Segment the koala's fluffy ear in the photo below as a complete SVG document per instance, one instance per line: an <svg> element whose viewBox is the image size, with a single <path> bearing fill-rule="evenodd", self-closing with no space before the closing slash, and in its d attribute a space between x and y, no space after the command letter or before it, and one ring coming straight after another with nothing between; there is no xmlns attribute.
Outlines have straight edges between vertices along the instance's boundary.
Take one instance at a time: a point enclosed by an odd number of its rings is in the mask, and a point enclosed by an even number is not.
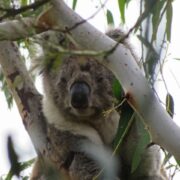
<svg viewBox="0 0 180 180"><path fill-rule="evenodd" d="M31 59L31 63L30 72L32 72L34 74L41 74L42 71L46 68L47 68L48 64L51 60L55 59L55 56L57 56L58 50L57 51L59 44L63 42L65 37L64 36L62 33L51 31L47 31L43 33L40 33L42 34L36 36L36 39L37 43L33 43L33 56Z"/></svg>
<svg viewBox="0 0 180 180"><path fill-rule="evenodd" d="M67 33L59 32L50 30L36 36L36 41L38 42L33 44L34 56L32 59L31 64L31 70L29 71L39 70L36 72L40 73L45 69L51 67L53 67L57 65L61 63L60 61L64 59L64 57L66 58L71 55L71 52L67 53L68 49L69 51L80 48L79 47L79 46L69 34Z"/></svg>
<svg viewBox="0 0 180 180"><path fill-rule="evenodd" d="M126 47L131 53L131 54L137 63L138 65L140 61L140 57L139 57L137 52L136 52L137 50L138 49L133 46L133 43L131 43L131 39L133 39L128 36L130 36L129 32L122 27L118 28L115 29L111 28L110 28L107 30L106 35L107 35L113 39L114 40L120 43Z"/></svg>

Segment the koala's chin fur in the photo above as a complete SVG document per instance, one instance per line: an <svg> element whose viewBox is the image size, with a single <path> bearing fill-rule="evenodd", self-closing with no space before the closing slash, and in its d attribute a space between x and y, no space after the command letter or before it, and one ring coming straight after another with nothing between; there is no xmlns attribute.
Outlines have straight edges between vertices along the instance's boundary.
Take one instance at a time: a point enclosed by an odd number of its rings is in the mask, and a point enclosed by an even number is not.
<svg viewBox="0 0 180 180"><path fill-rule="evenodd" d="M92 145L96 145L100 149L105 148L111 149L111 144L117 132L120 116L118 112L114 109L114 104L115 100L112 89L112 85L115 78L110 71L95 60L88 57L82 57L68 55L62 58L60 64L54 67L51 63L44 68L43 73L44 96L42 105L44 114L47 120L47 132L53 148L51 155L51 159L55 159L56 162L60 161L62 166L68 171L68 178L71 180L91 180L101 169L96 161L84 151L83 145L88 145L90 150ZM166 179L161 174L161 167L159 147L154 146L149 148L144 152L142 160L139 167L135 173L131 176L130 171L132 156L132 150L137 142L135 138L138 137L135 124L133 126L124 142L119 156L121 160L120 180L162 180ZM123 34L117 30L108 32L108 35L113 38ZM31 179L38 179L39 175L33 175ZM53 155L54 152L58 157ZM109 113L104 113L109 110Z"/></svg>

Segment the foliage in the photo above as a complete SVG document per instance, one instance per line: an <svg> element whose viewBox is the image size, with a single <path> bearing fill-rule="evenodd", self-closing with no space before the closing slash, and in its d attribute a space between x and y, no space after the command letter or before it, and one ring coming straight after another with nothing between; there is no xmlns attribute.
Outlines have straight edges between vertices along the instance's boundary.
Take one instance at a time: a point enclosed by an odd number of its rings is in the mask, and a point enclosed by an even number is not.
<svg viewBox="0 0 180 180"><path fill-rule="evenodd" d="M140 0L139 4L140 8L139 17L134 25L128 33L135 32L138 36L141 43L141 53L142 65L146 76L153 87L156 79L157 73L156 73L162 61L162 57L164 53L163 47L167 44L166 43L171 41L171 28L173 13L172 5L173 1L171 0ZM34 8L27 8L26 10L18 11L16 10L19 8L27 7L35 1L27 0L12 1L10 0L2 0L0 3L0 19L4 20L5 18L12 19L20 17L38 16L42 11L49 6L45 4L42 4ZM136 115L132 108L125 102L120 106L121 112L121 123L116 137L114 141L114 145L115 153L119 153L121 145L132 124L136 120L141 121ZM143 151L151 141L150 137L143 123L140 123L138 128L141 134L141 137L136 147L132 162L132 172L137 168L141 159L141 155ZM11 169L6 178L7 180L12 178L13 174L19 176L20 172L28 167L32 164L33 160L27 162L21 163L18 162L18 158L14 150L12 141L9 137L8 146L9 158L11 162ZM12 96L9 90L5 81L3 73L1 71L0 78L1 86L1 90L3 91L7 101L8 107L12 107ZM119 12L122 23L126 24L126 10L131 2L130 0L118 0ZM121 103L125 97L124 97L122 88L118 81L116 80L113 85L113 90L115 95L118 100L118 103ZM174 113L174 100L171 94L167 93L166 102L166 108L168 113L173 117ZM114 25L115 17L111 11L107 6L106 14L107 24L110 25ZM29 41L26 39L18 41L20 47L23 43L24 48L31 54L30 45ZM78 0L72 0L72 7L75 11L78 1ZM176 162L179 164L179 161Z"/></svg>
<svg viewBox="0 0 180 180"><path fill-rule="evenodd" d="M14 144L11 137L12 136L8 136L7 141L7 145L8 155L11 167L9 172L6 177L2 178L5 180L10 180L14 177L12 176L17 176L18 178L20 177L20 173L30 167L34 163L35 159L32 159L25 162L21 162L20 164L19 160L19 157L16 152L14 148ZM28 179L28 176L25 176L21 178L24 180Z"/></svg>
<svg viewBox="0 0 180 180"><path fill-rule="evenodd" d="M114 21L113 16L110 10L107 10L106 16L107 20L107 24L110 25L114 25Z"/></svg>
<svg viewBox="0 0 180 180"><path fill-rule="evenodd" d="M126 0L118 0L119 10L119 11L121 15L122 22L125 23L125 10Z"/></svg>
<svg viewBox="0 0 180 180"><path fill-rule="evenodd" d="M174 101L172 95L168 93L166 96L166 109L170 116L173 118L174 114Z"/></svg>
<svg viewBox="0 0 180 180"><path fill-rule="evenodd" d="M77 0L73 0L72 9L75 10L76 6L78 1Z"/></svg>
<svg viewBox="0 0 180 180"><path fill-rule="evenodd" d="M0 71L0 75L1 89L3 92L6 99L7 105L8 103L8 108L11 108L13 104L13 98L11 93L8 88L7 83L5 80L5 78L2 72L1 73L1 68Z"/></svg>

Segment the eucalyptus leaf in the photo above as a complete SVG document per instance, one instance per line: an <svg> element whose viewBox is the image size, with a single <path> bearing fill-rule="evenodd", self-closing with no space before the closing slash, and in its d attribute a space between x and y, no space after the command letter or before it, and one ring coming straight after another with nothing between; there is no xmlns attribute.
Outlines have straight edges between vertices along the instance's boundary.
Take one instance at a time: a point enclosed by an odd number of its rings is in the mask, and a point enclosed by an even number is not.
<svg viewBox="0 0 180 180"><path fill-rule="evenodd" d="M113 142L113 146L116 151L116 154L118 154L120 150L121 146L122 143L131 126L135 119L134 118L134 111L127 103L126 101L125 103L121 109L121 117L120 122L122 123L119 123L118 130L115 138Z"/></svg>
<svg viewBox="0 0 180 180"><path fill-rule="evenodd" d="M135 149L132 161L131 172L132 173L138 168L140 161L141 163L142 156L145 150L150 142L151 139L150 136L149 132L147 131L143 123L139 118L140 117L136 116L136 121L139 123L136 123L138 128L138 132L140 135L140 137Z"/></svg>
<svg viewBox="0 0 180 180"><path fill-rule="evenodd" d="M116 99L120 101L121 100L124 93L123 92L122 86L121 85L117 79L114 79L113 84L113 88L112 86L113 90L113 93L116 98Z"/></svg>
<svg viewBox="0 0 180 180"><path fill-rule="evenodd" d="M166 1L164 0L162 1L157 1L157 3L153 10L152 17L153 32L153 40L156 40L157 33L159 25L161 21L161 15L162 9Z"/></svg>
<svg viewBox="0 0 180 180"><path fill-rule="evenodd" d="M180 167L180 160L176 160L177 163Z"/></svg>
<svg viewBox="0 0 180 180"><path fill-rule="evenodd" d="M173 118L174 114L174 100L171 94L168 93L166 96L166 110L171 117Z"/></svg>
<svg viewBox="0 0 180 180"><path fill-rule="evenodd" d="M114 21L113 16L110 10L107 10L106 17L108 25L114 25Z"/></svg>
<svg viewBox="0 0 180 180"><path fill-rule="evenodd" d="M174 59L179 61L180 59L180 58L174 58Z"/></svg>
<svg viewBox="0 0 180 180"><path fill-rule="evenodd" d="M173 14L172 5L172 1L168 1L167 9L166 16L167 21L166 24L166 31L167 39L170 43L171 39L171 33L172 19Z"/></svg>
<svg viewBox="0 0 180 180"><path fill-rule="evenodd" d="M126 0L118 0L119 10L121 17L123 23L125 23L125 8Z"/></svg>
<svg viewBox="0 0 180 180"><path fill-rule="evenodd" d="M8 155L11 167L11 171L10 169L11 173L10 172L9 176L7 176L6 180L12 179L10 178L14 175L16 175L18 177L19 177L21 169L20 171L20 165L18 161L19 158L14 149L14 145L10 136L9 136L7 140L7 143Z"/></svg>
<svg viewBox="0 0 180 180"><path fill-rule="evenodd" d="M13 98L11 93L5 80L4 78L2 81L2 85L1 89L3 92L5 96L7 104L8 104L8 108L10 109L12 107L13 103Z"/></svg>
<svg viewBox="0 0 180 180"><path fill-rule="evenodd" d="M75 10L77 4L77 0L73 0L72 9Z"/></svg>
<svg viewBox="0 0 180 180"><path fill-rule="evenodd" d="M28 4L28 0L21 0L20 2L21 6L29 5Z"/></svg>

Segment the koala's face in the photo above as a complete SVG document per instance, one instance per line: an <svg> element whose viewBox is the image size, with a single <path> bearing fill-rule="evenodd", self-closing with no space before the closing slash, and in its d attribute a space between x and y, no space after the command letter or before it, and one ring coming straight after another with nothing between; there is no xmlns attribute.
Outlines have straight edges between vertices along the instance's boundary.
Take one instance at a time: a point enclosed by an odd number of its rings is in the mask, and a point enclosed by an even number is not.
<svg viewBox="0 0 180 180"><path fill-rule="evenodd" d="M100 115L104 111L112 107L114 99L112 89L112 82L114 77L111 72L104 67L93 59L89 59L86 57L69 57L63 60L59 67L53 68L44 71L44 87L46 95L47 95L53 99L53 101L60 111L66 115L81 118L87 118Z"/></svg>

